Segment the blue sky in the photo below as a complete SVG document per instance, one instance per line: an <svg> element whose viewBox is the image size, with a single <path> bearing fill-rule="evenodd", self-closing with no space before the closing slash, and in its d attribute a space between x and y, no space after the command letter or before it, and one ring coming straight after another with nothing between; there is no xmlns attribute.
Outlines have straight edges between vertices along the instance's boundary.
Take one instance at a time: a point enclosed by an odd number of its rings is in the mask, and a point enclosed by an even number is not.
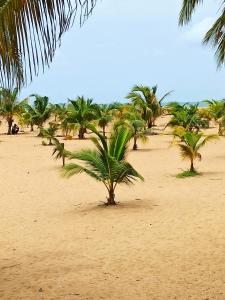
<svg viewBox="0 0 225 300"><path fill-rule="evenodd" d="M22 91L22 98L34 93L48 96L52 102L65 102L68 98L74 99L79 95L93 98L96 102L103 103L115 101L122 101L134 84L141 84L151 86L158 84L159 88L159 96L170 90L174 90L173 95L167 100L176 101L196 101L213 98L218 99L225 97L224 88L225 70L217 70L213 51L210 47L202 46L201 39L217 15L218 4L213 0L205 1L205 5L197 11L190 25L183 28L178 27L178 17L181 4L181 0L160 0L156 1L150 0L100 0L92 15L81 29L77 24L64 36L61 46L57 52L51 68L46 70L44 75L40 74L29 86Z"/></svg>

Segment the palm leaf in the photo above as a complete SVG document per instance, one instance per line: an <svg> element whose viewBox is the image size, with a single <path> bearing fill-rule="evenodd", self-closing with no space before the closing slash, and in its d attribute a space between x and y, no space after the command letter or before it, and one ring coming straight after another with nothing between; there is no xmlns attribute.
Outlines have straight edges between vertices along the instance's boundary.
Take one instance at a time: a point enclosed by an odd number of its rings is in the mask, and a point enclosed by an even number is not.
<svg viewBox="0 0 225 300"><path fill-rule="evenodd" d="M77 12L80 16L80 23L83 23L86 18L90 15L95 5L97 0L43 0L1 0L0 3L0 65L1 63L0 77L1 85L10 87L14 85L20 87L29 81L52 62L56 49L60 43L62 36L70 27L73 22Z"/></svg>

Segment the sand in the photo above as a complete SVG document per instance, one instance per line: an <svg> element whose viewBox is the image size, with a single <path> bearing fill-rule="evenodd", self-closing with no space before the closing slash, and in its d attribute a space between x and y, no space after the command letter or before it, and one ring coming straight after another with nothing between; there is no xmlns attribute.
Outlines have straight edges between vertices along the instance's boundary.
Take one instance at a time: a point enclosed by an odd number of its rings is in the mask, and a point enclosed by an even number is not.
<svg viewBox="0 0 225 300"><path fill-rule="evenodd" d="M170 146L172 137L168 135L151 136L148 143L142 146L138 152L129 152L129 160L145 178L145 183L139 182L131 187L119 186L116 196L120 204L115 207L105 207L100 204L106 197L106 192L103 186L84 174L67 180L60 177L59 173L60 161L53 160L51 156L52 148L41 146L41 139L29 133L17 136L0 135L0 176L1 180L0 219L0 300L37 300L41 299L52 300L96 300L100 299L113 300L150 300L191 299L198 300L225 299L225 191L224 187L225 173L225 137L210 144L202 150L203 160L196 165L203 175L193 178L177 179L176 174L188 167L188 162L181 161L178 149ZM91 146L90 140L81 141L66 141L67 148L75 150Z"/></svg>

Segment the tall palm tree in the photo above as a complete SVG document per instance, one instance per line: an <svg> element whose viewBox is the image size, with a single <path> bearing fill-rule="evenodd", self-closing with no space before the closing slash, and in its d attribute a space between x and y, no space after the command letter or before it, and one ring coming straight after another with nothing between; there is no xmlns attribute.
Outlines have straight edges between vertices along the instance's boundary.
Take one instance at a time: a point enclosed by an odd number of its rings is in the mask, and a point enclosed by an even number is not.
<svg viewBox="0 0 225 300"><path fill-rule="evenodd" d="M25 83L30 80L52 62L56 50L61 40L62 36L72 25L76 15L80 15L80 23L82 24L92 11L95 5L97 0L40 0L36 1L32 0L0 0L0 47L1 51L0 62L1 67L0 72L0 80L2 86L16 86L20 87Z"/></svg>
<svg viewBox="0 0 225 300"><path fill-rule="evenodd" d="M225 33L224 29L225 25L225 2L224 0L218 5L220 5L219 10L220 14L219 16L210 29L209 29L204 38L203 43L208 44L212 44L216 49L215 55L216 57L218 66L220 66L224 64L225 58ZM198 6L204 2L203 0L183 0L183 5L180 14L179 24L182 25L189 23L191 19L193 14L197 7Z"/></svg>
<svg viewBox="0 0 225 300"><path fill-rule="evenodd" d="M35 98L34 103L31 107L31 105L27 105L27 111L31 114L32 122L35 126L36 124L40 130L38 136L42 136L42 129L45 122L50 118L51 114L51 107L49 102L49 98L45 96L40 96L36 94L30 96Z"/></svg>
<svg viewBox="0 0 225 300"><path fill-rule="evenodd" d="M66 122L79 125L79 131L78 135L79 139L83 139L85 138L86 128L89 123L93 120L96 119L96 107L92 99L86 99L83 97L79 97L75 100L70 100L70 104L71 104L68 108L68 115L66 118Z"/></svg>
<svg viewBox="0 0 225 300"><path fill-rule="evenodd" d="M76 174L85 173L98 181L102 182L108 191L107 205L115 205L115 191L118 184L130 184L137 178L143 180L143 177L126 161L129 140L130 142L130 132L128 128L120 127L116 134L115 132L111 134L111 138L107 140L104 136L92 128L92 130L99 138L93 137L92 140L97 150L83 150L70 154L70 159L80 160L85 165L80 165L76 163L67 164L64 168L65 172L64 175L68 177Z"/></svg>
<svg viewBox="0 0 225 300"><path fill-rule="evenodd" d="M137 109L141 110L143 119L146 120L147 125L148 129L155 125L155 122L158 117L162 114L162 108L161 104L164 99L172 93L172 91L171 91L167 93L160 99L157 98L157 92L158 88L157 85L151 88L147 86L145 86L139 85L141 86L135 85L132 89L130 93L125 98L130 99Z"/></svg>
<svg viewBox="0 0 225 300"><path fill-rule="evenodd" d="M27 100L19 101L18 98L18 92L19 92L18 88L11 90L3 88L1 88L0 91L0 115L7 121L8 125L8 130L7 134L10 135L12 134L12 128L13 120L14 116L15 116L24 112L25 105L27 104Z"/></svg>
<svg viewBox="0 0 225 300"><path fill-rule="evenodd" d="M200 161L202 157L199 151L202 147L203 147L210 141L217 139L219 137L216 135L209 135L205 137L204 138L202 133L197 133L185 131L182 132L182 133L177 136L180 138L180 142L177 143L178 147L180 148L183 159L189 159L190 161L190 172L196 172L195 168L194 167L194 160L199 159Z"/></svg>

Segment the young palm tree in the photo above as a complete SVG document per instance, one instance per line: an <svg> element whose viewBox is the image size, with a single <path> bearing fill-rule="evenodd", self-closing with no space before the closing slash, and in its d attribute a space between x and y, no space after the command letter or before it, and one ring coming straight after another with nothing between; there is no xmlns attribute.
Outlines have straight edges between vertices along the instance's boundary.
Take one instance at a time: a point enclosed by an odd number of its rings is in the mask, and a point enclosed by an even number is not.
<svg viewBox="0 0 225 300"><path fill-rule="evenodd" d="M103 105L96 105L96 117L98 122L98 126L101 128L102 128L104 138L105 136L106 138L106 128L112 120L113 119L112 114L112 110L111 106L106 104L101 104Z"/></svg>
<svg viewBox="0 0 225 300"><path fill-rule="evenodd" d="M64 143L60 143L58 139L56 138L53 139L54 145L55 146L52 154L54 156L55 154L55 158L58 159L62 159L62 164L64 168L65 165L65 160L68 155L69 157L70 152L65 149L65 145Z"/></svg>
<svg viewBox="0 0 225 300"><path fill-rule="evenodd" d="M162 109L161 104L164 99L172 93L172 91L171 91L167 93L160 99L158 99L156 94L159 87L155 86L151 88L147 86L139 86L137 85L132 88L132 91L128 94L126 98L131 100L134 105L135 105L137 109L141 110L142 114L142 118L147 121L147 127L150 128L155 125L155 122L158 117L162 114Z"/></svg>
<svg viewBox="0 0 225 300"><path fill-rule="evenodd" d="M225 128L225 102L224 100L220 101L215 101L217 100L208 101L208 100L204 102L208 104L209 104L208 109L209 112L211 116L218 125L219 126L218 133L221 137L222 136Z"/></svg>
<svg viewBox="0 0 225 300"><path fill-rule="evenodd" d="M199 151L202 147L203 147L210 141L217 139L219 137L216 135L209 135L205 137L204 138L202 133L197 133L185 131L183 131L182 134L176 135L180 138L180 142L177 143L178 147L180 148L183 159L189 159L190 161L190 172L196 172L195 168L194 167L194 161L197 159L201 160L202 157Z"/></svg>
<svg viewBox="0 0 225 300"><path fill-rule="evenodd" d="M78 124L79 126L79 131L78 135L79 139L83 139L85 138L84 134L86 133L86 128L89 123L96 118L96 107L92 99L87 99L87 100L83 97L78 97L77 100L70 100L70 104L71 104L68 108L68 116L66 117L66 121L67 123Z"/></svg>
<svg viewBox="0 0 225 300"><path fill-rule="evenodd" d="M8 89L2 88L0 90L0 115L7 121L8 125L8 130L7 134L10 135L12 134L12 128L13 120L14 116L15 116L24 112L25 105L27 104L27 100L26 99L20 102L18 100L18 88L16 88L12 91Z"/></svg>
<svg viewBox="0 0 225 300"><path fill-rule="evenodd" d="M68 177L76 174L85 173L98 181L102 182L108 191L107 205L115 205L115 191L118 184L130 184L137 178L143 180L143 178L126 160L128 145L131 136L128 128L120 127L117 132L112 133L110 139L106 140L103 135L99 133L94 129L91 130L96 134L98 138L92 138L92 142L93 142L97 150L83 150L70 154L69 158L79 160L84 163L81 165L74 163L69 164L64 167L65 172L64 175Z"/></svg>
<svg viewBox="0 0 225 300"><path fill-rule="evenodd" d="M144 143L147 142L147 135L148 131L145 129L146 125L144 120L141 118L140 114L136 113L132 107L130 112L125 114L124 117L124 119L114 123L114 129L116 130L121 126L125 126L130 130L131 138L133 138L133 150L138 150L138 145L137 143L139 139Z"/></svg>
<svg viewBox="0 0 225 300"><path fill-rule="evenodd" d="M202 117L200 113L198 108L199 104L198 103L196 104L187 104L180 106L179 104L178 106L173 104L172 106L167 106L167 110L169 107L169 114L173 116L172 117L166 126L174 127L181 126L186 130L191 132L195 131L198 132L202 128L208 128L209 124L208 120Z"/></svg>
<svg viewBox="0 0 225 300"><path fill-rule="evenodd" d="M47 128L42 128L41 131L42 136L48 140L49 141L48 146L53 145L52 140L54 140L55 137L58 129L59 129L59 125L55 123L49 123L49 127ZM44 145L46 145L44 141L43 144Z"/></svg>
<svg viewBox="0 0 225 300"><path fill-rule="evenodd" d="M51 114L51 107L49 102L49 98L45 96L43 97L35 94L30 96L35 98L35 100L33 106L29 105L27 105L27 110L31 115L32 124L35 125L37 125L40 130L38 136L42 137L42 129L45 122L50 118Z"/></svg>
<svg viewBox="0 0 225 300"><path fill-rule="evenodd" d="M0 80L2 86L16 86L21 87L24 83L28 82L42 70L52 62L56 49L60 43L63 34L70 28L73 23L75 16L80 15L80 20L81 24L91 13L95 5L97 0L40 0L36 1L32 0L0 0L0 43L1 47L0 66Z"/></svg>
<svg viewBox="0 0 225 300"><path fill-rule="evenodd" d="M208 44L212 44L216 49L215 55L216 55L218 66L220 66L224 64L225 58L225 35L224 31L225 23L225 1L221 1L219 10L220 14L220 15L209 30L208 31L205 36L203 42ZM189 23L195 10L198 6L204 2L203 0L183 0L183 5L180 14L180 18L179 22L181 26L182 25Z"/></svg>

